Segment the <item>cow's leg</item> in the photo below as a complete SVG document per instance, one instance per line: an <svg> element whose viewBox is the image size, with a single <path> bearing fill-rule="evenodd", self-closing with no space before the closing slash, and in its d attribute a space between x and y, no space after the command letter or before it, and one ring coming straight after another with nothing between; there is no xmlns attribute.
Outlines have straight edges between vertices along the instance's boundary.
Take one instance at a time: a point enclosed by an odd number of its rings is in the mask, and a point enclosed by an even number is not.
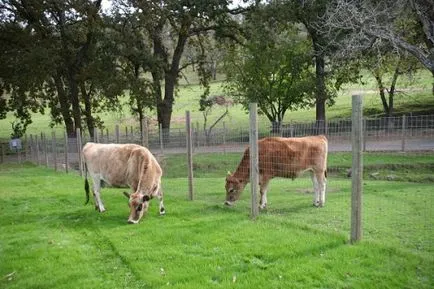
<svg viewBox="0 0 434 289"><path fill-rule="evenodd" d="M320 197L319 184L317 176L318 175L314 172L312 172L312 177L311 175L314 190L313 203L314 206L317 207L320 205Z"/></svg>
<svg viewBox="0 0 434 289"><path fill-rule="evenodd" d="M316 197L316 201L314 204L315 206L320 207L324 206L325 200L326 178L325 180L325 177L324 172L319 172L314 174L317 182Z"/></svg>
<svg viewBox="0 0 434 289"><path fill-rule="evenodd" d="M260 183L260 204L259 208L261 209L265 209L267 206L267 195L269 180L264 180L264 181Z"/></svg>
<svg viewBox="0 0 434 289"><path fill-rule="evenodd" d="M93 176L93 193L95 204L95 209L98 210L100 211L98 212L104 212L105 210L104 206L100 197L101 183L101 181L99 177L97 176Z"/></svg>
<svg viewBox="0 0 434 289"><path fill-rule="evenodd" d="M323 171L319 180L320 185L320 189L321 189L319 193L320 193L320 206L324 206L325 204L325 196L326 192L327 180Z"/></svg>
<svg viewBox="0 0 434 289"><path fill-rule="evenodd" d="M165 209L163 201L163 193L161 189L160 189L158 193L157 197L159 201L159 211L160 215L164 215L165 213Z"/></svg>

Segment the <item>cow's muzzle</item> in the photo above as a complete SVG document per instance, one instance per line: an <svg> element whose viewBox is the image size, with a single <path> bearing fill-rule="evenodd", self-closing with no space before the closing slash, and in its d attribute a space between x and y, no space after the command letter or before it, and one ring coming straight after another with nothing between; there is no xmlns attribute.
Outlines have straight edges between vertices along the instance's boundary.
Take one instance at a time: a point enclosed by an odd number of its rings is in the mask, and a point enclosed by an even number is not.
<svg viewBox="0 0 434 289"><path fill-rule="evenodd" d="M232 206L233 204L234 203L226 200L224 203L224 205L228 206Z"/></svg>
<svg viewBox="0 0 434 289"><path fill-rule="evenodd" d="M129 219L128 222L130 224L138 224L139 222L140 221L136 220Z"/></svg>

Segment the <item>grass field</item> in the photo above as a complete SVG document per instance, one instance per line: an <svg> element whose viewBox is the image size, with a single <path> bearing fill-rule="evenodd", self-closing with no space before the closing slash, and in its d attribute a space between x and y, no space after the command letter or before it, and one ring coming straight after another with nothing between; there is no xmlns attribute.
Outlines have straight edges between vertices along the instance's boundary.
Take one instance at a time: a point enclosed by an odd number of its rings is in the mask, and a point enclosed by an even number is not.
<svg viewBox="0 0 434 289"><path fill-rule="evenodd" d="M432 208L434 201L432 183L421 183L371 180L364 180L364 240L356 245L349 245L351 180L335 176L329 177L326 207L318 209L311 206L311 186L307 178L290 181L277 179L270 184L269 207L256 221L249 220L250 202L248 191L244 192L240 201L232 208L223 207L224 193L224 177L223 168L239 159L234 155L230 155L226 165L216 162L222 155L200 155L196 157L195 201L187 201L188 186L183 166L176 166L179 156L164 160L168 170L163 180L167 216L158 217L158 205L153 201L148 214L139 225L127 225L128 210L127 202L120 189L103 189L102 197L108 211L102 214L95 212L92 205L84 206L83 180L75 174L56 173L51 170L30 165L0 165L0 288L434 288L434 219ZM383 157L372 155L365 159L368 164L392 165L409 159L402 155L391 154ZM330 158L330 164L336 167L345 167L348 163L346 154L336 154ZM410 156L414 165L432 163L432 156ZM212 164L204 169L205 163Z"/></svg>

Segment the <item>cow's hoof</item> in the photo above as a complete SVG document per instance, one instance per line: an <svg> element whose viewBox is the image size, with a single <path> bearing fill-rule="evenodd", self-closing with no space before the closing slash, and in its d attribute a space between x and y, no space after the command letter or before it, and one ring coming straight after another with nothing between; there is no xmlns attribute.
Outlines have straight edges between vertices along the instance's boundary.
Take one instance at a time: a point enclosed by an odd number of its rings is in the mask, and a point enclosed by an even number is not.
<svg viewBox="0 0 434 289"><path fill-rule="evenodd" d="M128 220L128 224L138 224L138 221L130 220Z"/></svg>
<svg viewBox="0 0 434 289"><path fill-rule="evenodd" d="M159 211L161 212L159 213L161 217L162 216L166 214L166 213L167 212L163 209Z"/></svg>
<svg viewBox="0 0 434 289"><path fill-rule="evenodd" d="M323 207L323 204L319 202L315 202L314 201L313 206L318 208Z"/></svg>

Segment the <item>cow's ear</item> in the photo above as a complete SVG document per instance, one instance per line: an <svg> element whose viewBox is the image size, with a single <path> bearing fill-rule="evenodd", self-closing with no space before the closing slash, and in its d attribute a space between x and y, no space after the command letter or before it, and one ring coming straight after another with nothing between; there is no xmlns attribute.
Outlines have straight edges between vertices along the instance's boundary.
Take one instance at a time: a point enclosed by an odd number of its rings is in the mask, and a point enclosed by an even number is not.
<svg viewBox="0 0 434 289"><path fill-rule="evenodd" d="M123 194L129 199L130 198L130 194L124 191Z"/></svg>
<svg viewBox="0 0 434 289"><path fill-rule="evenodd" d="M150 199L151 198L147 195L144 195L143 198L143 202L148 202Z"/></svg>

